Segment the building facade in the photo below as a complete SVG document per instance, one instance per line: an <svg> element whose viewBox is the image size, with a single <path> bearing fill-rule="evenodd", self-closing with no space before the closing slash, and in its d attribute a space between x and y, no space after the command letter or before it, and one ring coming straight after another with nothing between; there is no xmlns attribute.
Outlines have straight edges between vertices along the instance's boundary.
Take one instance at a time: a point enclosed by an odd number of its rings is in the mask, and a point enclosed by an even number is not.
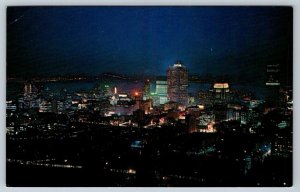
<svg viewBox="0 0 300 192"><path fill-rule="evenodd" d="M167 71L167 78L168 88L167 86L168 99L171 101L177 102L178 104L186 107L188 104L188 72L187 68L178 61L177 63L172 66L169 67Z"/></svg>
<svg viewBox="0 0 300 192"><path fill-rule="evenodd" d="M229 98L229 84L227 83L214 83L213 88L214 98L216 102L218 102L227 101Z"/></svg>
<svg viewBox="0 0 300 192"><path fill-rule="evenodd" d="M280 102L278 101L280 100L279 96L280 82L279 77L280 75L279 64L269 64L267 65L266 66L266 77L267 75L266 84L266 90L267 90L265 98L267 108L273 108L278 107Z"/></svg>
<svg viewBox="0 0 300 192"><path fill-rule="evenodd" d="M167 87L167 79L164 77L160 77L156 79L156 92L155 90L156 95L158 98L157 100L159 105L166 104L164 103L168 102Z"/></svg>

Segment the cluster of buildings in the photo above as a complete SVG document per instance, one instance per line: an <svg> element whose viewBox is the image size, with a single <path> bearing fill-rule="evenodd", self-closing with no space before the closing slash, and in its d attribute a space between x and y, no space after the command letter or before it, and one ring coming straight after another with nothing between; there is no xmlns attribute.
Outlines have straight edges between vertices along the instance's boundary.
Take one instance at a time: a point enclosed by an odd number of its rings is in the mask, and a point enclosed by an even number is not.
<svg viewBox="0 0 300 192"><path fill-rule="evenodd" d="M179 60L173 66L169 66L166 72L166 76L158 76L154 79L145 79L142 90L132 90L129 92L119 92L117 86L113 86L108 83L104 83L89 91L85 90L74 93L68 93L66 89L60 90L59 93L55 93L47 88L40 91L35 85L29 83L25 83L23 93L17 101L7 100L7 110L13 112L17 110L34 110L40 113L47 113L64 114L70 117L76 116L75 120L82 122L91 122L96 121L115 125L128 126L149 127L158 126L178 121L185 124L189 133L196 132L204 132L211 133L216 132L219 123L226 121L237 121L242 125L252 123L247 130L254 133L259 124L261 115L253 109L263 101L253 99L243 95L239 95L232 90L228 82L214 82L208 90L198 90L196 96L189 93L189 80L187 67L183 65ZM276 66L271 66L269 73L276 73ZM265 85L275 87L279 84L272 84L270 79ZM101 118L89 118L89 114L93 115L97 114ZM292 102L290 97L286 102Z"/></svg>
<svg viewBox="0 0 300 192"><path fill-rule="evenodd" d="M225 121L237 121L242 125L248 125L247 131L254 133L257 128L261 125L261 118L262 114L254 109L266 101L260 100L256 100L247 95L239 94L231 88L228 82L214 82L208 90L198 90L196 96L189 93L189 80L187 67L183 65L179 60L173 66L169 66L166 72L166 76L158 76L154 79L145 79L142 90L133 90L129 93L125 92L119 92L117 86L112 86L108 83L104 83L89 91L85 90L71 94L64 89L57 94L48 89L39 90L36 86L30 83L25 83L23 93L16 101L10 100L7 101L7 110L13 113L17 110L25 110L32 109L42 113L46 113L65 114L69 116L76 115L78 121L88 121L87 114L99 114L99 121L104 122L103 118L106 118L105 122L110 124L119 125L147 127L169 123L173 120L183 123L187 126L188 132L215 132L219 124ZM266 84L270 91L265 98L268 104L264 112L266 113L278 107L283 103L288 110L284 112L291 114L292 106L291 92L286 91L282 91L280 96L279 89L280 84L277 77L277 73L279 72L278 65L268 65L267 70L268 78ZM280 126L286 125L282 121ZM271 95L271 99L267 98Z"/></svg>
<svg viewBox="0 0 300 192"><path fill-rule="evenodd" d="M37 84L24 83L22 94L18 95L15 100L7 99L7 135L13 139L23 135L32 136L33 129L39 131L38 138L49 137L48 133L52 134L54 138L64 138L61 132L67 132L67 137L76 138L86 131L100 131L102 134L94 134L102 137L109 143L111 138L118 140L122 138L131 145L128 154L131 150L140 157L145 147L159 137L166 143L155 150L154 156L159 159L164 150L159 151L165 147L173 153L184 154L184 158L189 157L202 159L203 157L214 158L219 160L232 158L235 163L239 163L244 175L250 174L254 164L259 164L264 158L271 157L290 158L292 154L292 118L293 104L292 89L283 88L278 79L279 65L267 65L267 78L265 86L267 91L265 100L254 99L250 93L237 90L228 82L220 81L213 82L207 89L198 89L195 93L191 93L187 67L178 61L166 70L166 76L158 76L152 79L145 79L141 88L133 88L128 91L119 91L124 89L113 83L105 82L98 84L91 90L82 90L71 93L64 89L54 91ZM105 170L122 174L135 175L135 169L118 169L114 167L109 168L112 156L105 159ZM229 157L232 150L239 149L239 144L243 145L243 151L235 151L237 155ZM165 139L165 135L173 135L175 139L173 143ZM192 147L184 138L194 139ZM176 143L177 139L183 139L184 142ZM238 144L230 145L232 139ZM247 137L247 144L242 140ZM92 133L89 138L95 137ZM183 146L191 148L186 150ZM104 144L103 150L107 150ZM92 129L96 127L101 129ZM186 175L190 174L188 170Z"/></svg>

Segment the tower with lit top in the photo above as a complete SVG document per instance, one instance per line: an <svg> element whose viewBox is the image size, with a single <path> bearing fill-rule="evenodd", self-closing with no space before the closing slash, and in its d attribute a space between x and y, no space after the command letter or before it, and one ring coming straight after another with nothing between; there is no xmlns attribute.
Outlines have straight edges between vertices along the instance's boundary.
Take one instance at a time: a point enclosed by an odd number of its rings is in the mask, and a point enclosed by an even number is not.
<svg viewBox="0 0 300 192"><path fill-rule="evenodd" d="M168 99L171 101L177 102L181 105L186 107L188 103L188 72L187 68L183 65L182 65L180 61L177 61L174 65L169 67L167 71L167 87Z"/></svg>
<svg viewBox="0 0 300 192"><path fill-rule="evenodd" d="M280 102L279 92L280 88L280 69L280 65L278 64L267 64L266 67L266 75L267 77L265 85L266 85L266 97L265 95L266 104L267 108L274 108L279 106Z"/></svg>
<svg viewBox="0 0 300 192"><path fill-rule="evenodd" d="M213 88L214 95L216 100L219 101L223 101L228 99L229 89L229 84L227 83L214 83Z"/></svg>

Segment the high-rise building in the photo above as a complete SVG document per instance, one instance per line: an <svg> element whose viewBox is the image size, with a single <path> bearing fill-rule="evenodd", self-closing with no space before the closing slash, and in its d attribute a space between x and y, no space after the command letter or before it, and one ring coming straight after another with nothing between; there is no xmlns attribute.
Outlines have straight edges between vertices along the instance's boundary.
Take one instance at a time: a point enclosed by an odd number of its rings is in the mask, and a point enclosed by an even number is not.
<svg viewBox="0 0 300 192"><path fill-rule="evenodd" d="M229 95L229 84L227 83L214 83L213 87L213 91L216 103L217 102L219 102L227 100Z"/></svg>
<svg viewBox="0 0 300 192"><path fill-rule="evenodd" d="M279 77L280 75L279 64L270 64L266 65L266 73L267 77L266 84L266 91L267 89L266 95L266 99L265 97L266 102L266 106L269 108L271 108L279 106L279 92L280 84Z"/></svg>
<svg viewBox="0 0 300 192"><path fill-rule="evenodd" d="M267 70L266 68L267 78L266 85L269 86L278 86L280 85L279 78L279 64L269 64L266 66Z"/></svg>
<svg viewBox="0 0 300 192"><path fill-rule="evenodd" d="M38 92L38 90L36 86L31 84L32 83L25 83L24 88L24 96L27 97L36 97L36 96Z"/></svg>
<svg viewBox="0 0 300 192"><path fill-rule="evenodd" d="M168 86L167 82L166 77L158 77L156 80L156 95L158 98L159 105L164 104L168 101L167 88Z"/></svg>
<svg viewBox="0 0 300 192"><path fill-rule="evenodd" d="M164 104L168 102L169 100L168 101L167 86L168 88L167 80L166 76L158 76L155 81L151 84L150 89L152 90L150 96L150 97L153 101L153 106L159 106Z"/></svg>
<svg viewBox="0 0 300 192"><path fill-rule="evenodd" d="M178 61L174 65L169 67L167 71L167 81L168 85L167 90L169 100L172 101L179 103L179 105L186 106L188 105L188 89L187 91L188 85L188 72L187 68Z"/></svg>
<svg viewBox="0 0 300 192"><path fill-rule="evenodd" d="M24 96L28 96L28 95L32 94L32 84L28 83L27 82L24 86Z"/></svg>
<svg viewBox="0 0 300 192"><path fill-rule="evenodd" d="M143 100L146 100L150 98L150 84L151 84L149 79L148 79L144 82L143 91Z"/></svg>

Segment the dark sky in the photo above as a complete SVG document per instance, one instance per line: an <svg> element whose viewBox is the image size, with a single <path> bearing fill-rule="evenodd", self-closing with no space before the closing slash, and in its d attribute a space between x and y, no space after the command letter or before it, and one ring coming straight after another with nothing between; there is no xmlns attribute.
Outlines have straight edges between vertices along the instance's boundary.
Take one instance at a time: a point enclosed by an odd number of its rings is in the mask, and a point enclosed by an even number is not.
<svg viewBox="0 0 300 192"><path fill-rule="evenodd" d="M105 72L157 74L165 74L167 67L173 64L177 59L187 66L190 73L235 74L252 77L263 75L267 63L280 63L283 69L291 71L292 55L292 8L288 7L189 7L184 7L7 7L7 74L23 76L37 74L63 74L80 73L96 75Z"/></svg>

